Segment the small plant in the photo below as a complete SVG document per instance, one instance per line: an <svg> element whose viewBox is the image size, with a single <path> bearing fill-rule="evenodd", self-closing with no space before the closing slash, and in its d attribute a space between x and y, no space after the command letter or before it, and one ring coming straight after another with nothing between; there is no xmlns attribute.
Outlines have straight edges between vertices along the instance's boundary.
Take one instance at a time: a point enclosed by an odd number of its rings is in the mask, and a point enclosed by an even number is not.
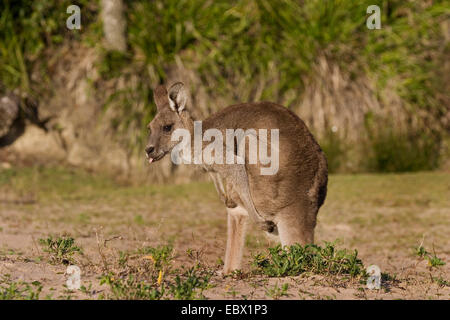
<svg viewBox="0 0 450 320"><path fill-rule="evenodd" d="M163 278L163 274L160 270L158 278L147 281L140 280L132 274L125 278L110 273L102 277L100 281L101 285L106 284L110 286L113 298L121 300L159 300L165 298L170 298L183 300L194 299L200 299L204 298L202 291L210 287L209 283L210 275L199 274L197 268L190 268L182 275L177 275L173 281Z"/></svg>
<svg viewBox="0 0 450 320"><path fill-rule="evenodd" d="M129 255L128 253L123 251L119 251L119 258L118 263L120 267L124 267L126 266L128 261Z"/></svg>
<svg viewBox="0 0 450 320"><path fill-rule="evenodd" d="M178 274L175 279L175 282L169 285L169 290L174 299L186 300L199 299L204 299L203 292L204 290L210 287L209 282L211 275L209 274L198 274L198 270L194 267L187 270L181 278Z"/></svg>
<svg viewBox="0 0 450 320"><path fill-rule="evenodd" d="M443 260L435 255L431 255L427 257L429 267L438 267L442 266L446 264Z"/></svg>
<svg viewBox="0 0 450 320"><path fill-rule="evenodd" d="M382 272L381 275L381 282L384 283L389 283L387 282L393 283L398 282L397 276L396 274L392 275L388 273Z"/></svg>
<svg viewBox="0 0 450 320"><path fill-rule="evenodd" d="M421 243L415 250L416 255L419 257L427 260L430 267L438 267L442 266L446 264L442 259L437 256L433 248L433 254L432 254L425 249Z"/></svg>
<svg viewBox="0 0 450 320"><path fill-rule="evenodd" d="M210 287L209 282L211 275L206 269L200 267L198 263L193 267L180 274L174 275L180 269L171 270L171 263L174 256L173 246L170 244L156 247L145 247L138 250L133 255L126 252L119 252L119 266L125 269L115 273L108 273L101 278L100 284L108 284L111 290L112 295L115 299L138 300L156 300L169 298L186 300L189 299L200 299L204 298L202 291ZM141 264L144 259L146 261L144 265Z"/></svg>
<svg viewBox="0 0 450 320"><path fill-rule="evenodd" d="M60 237L54 238L51 236L45 239L39 239L39 243L44 247L43 251L49 253L50 257L50 262L55 264L60 263L66 264L66 265L74 262L72 256L76 253L81 253L81 248L75 245L75 240L70 237Z"/></svg>
<svg viewBox="0 0 450 320"><path fill-rule="evenodd" d="M317 245L309 244L302 246L297 244L289 247L283 248L279 245L273 248L269 248L269 252L268 256L260 254L255 256L253 264L257 271L272 277L292 276L296 276L305 272L310 272L318 274L335 275L349 275L353 277L365 275L363 263L357 256L357 251L351 252L345 249L336 249L334 243L326 243L324 248Z"/></svg>
<svg viewBox="0 0 450 320"><path fill-rule="evenodd" d="M87 287L83 285L80 286L80 291L85 294L89 296L93 295L92 294L92 283L89 283L88 287Z"/></svg>
<svg viewBox="0 0 450 320"><path fill-rule="evenodd" d="M226 295L228 295L232 297L233 299L237 299L236 298L239 293L240 292L236 291L234 287L232 288L228 288L227 286L226 291Z"/></svg>
<svg viewBox="0 0 450 320"><path fill-rule="evenodd" d="M153 261L155 268L160 269L166 268L166 267L170 266L171 261L173 257L173 246L170 244L166 245L162 245L157 247L145 247L138 250L138 253L146 255L147 258Z"/></svg>
<svg viewBox="0 0 450 320"><path fill-rule="evenodd" d="M42 286L40 282L36 281L29 283L21 281L17 282L12 282L7 274L1 279L0 284L0 300L38 300L42 290Z"/></svg>
<svg viewBox="0 0 450 320"><path fill-rule="evenodd" d="M249 277L249 274L245 273L240 269L235 269L237 270L234 270L226 277L230 277L237 280L241 280Z"/></svg>
<svg viewBox="0 0 450 320"><path fill-rule="evenodd" d="M282 296L286 296L290 295L287 293L288 287L289 289L289 284L287 283L284 284L280 287L277 282L274 286L273 288L266 288L266 295L271 298L276 300L282 297Z"/></svg>
<svg viewBox="0 0 450 320"><path fill-rule="evenodd" d="M426 250L422 245L419 245L415 250L417 256L422 258L426 257L429 253Z"/></svg>
<svg viewBox="0 0 450 320"><path fill-rule="evenodd" d="M171 264L173 257L173 249L172 245L162 245L157 247L144 247L134 251L119 251L118 264L117 266L119 269L114 270L114 274L118 275L117 278L125 279L128 275L132 275L138 279L142 279L153 284L154 283L158 286L162 283L165 277L171 274L172 270Z"/></svg>
<svg viewBox="0 0 450 320"><path fill-rule="evenodd" d="M129 275L127 279L116 278L113 274L109 274L103 276L100 281L100 284L107 284L110 288L115 299L122 300L158 300L162 298L165 292L164 286L159 286L153 283L149 283L142 281L137 280L133 275Z"/></svg>
<svg viewBox="0 0 450 320"><path fill-rule="evenodd" d="M436 283L441 287L450 287L450 283L442 277L441 276L439 277L432 277L432 280Z"/></svg>

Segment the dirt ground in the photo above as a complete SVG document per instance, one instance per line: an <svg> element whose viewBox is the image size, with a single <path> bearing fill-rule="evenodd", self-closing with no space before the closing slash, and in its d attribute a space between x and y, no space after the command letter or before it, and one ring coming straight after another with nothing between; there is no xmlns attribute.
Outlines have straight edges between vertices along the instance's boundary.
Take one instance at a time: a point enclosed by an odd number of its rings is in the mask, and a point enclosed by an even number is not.
<svg viewBox="0 0 450 320"><path fill-rule="evenodd" d="M307 273L294 277L273 278L253 273L251 263L256 252L266 252L271 243L253 225L249 228L242 272L224 278L220 273L226 239L226 210L217 197L212 183L202 182L170 186L136 186L115 182L108 178L73 169L36 167L11 168L0 168L0 278L0 298L2 288L38 281L42 287L40 299L88 299L113 298L109 285L100 283L101 276L117 270L124 252L128 252L136 274L141 274L145 267L136 262L146 258L145 254L138 254L138 249L172 243L174 250L172 262L174 269L199 265L212 274L209 287L203 293L206 299L450 299L450 173L440 172L378 175L330 175L327 200L319 213L316 231L316 244L337 240L338 247L356 249L365 266L375 264L390 277L379 290L369 290L364 282L340 277ZM40 240L50 236L72 236L83 253L74 255L74 263L80 267L83 290L67 290L66 264L52 262ZM432 267L429 261L418 256L415 251L421 244L428 251L446 264Z"/></svg>

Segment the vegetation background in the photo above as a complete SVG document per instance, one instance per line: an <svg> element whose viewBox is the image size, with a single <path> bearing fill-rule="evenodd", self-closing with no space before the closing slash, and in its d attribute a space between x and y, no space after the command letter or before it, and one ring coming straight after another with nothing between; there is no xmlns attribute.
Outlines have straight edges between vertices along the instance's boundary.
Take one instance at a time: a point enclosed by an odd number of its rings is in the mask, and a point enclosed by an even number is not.
<svg viewBox="0 0 450 320"><path fill-rule="evenodd" d="M0 159L7 162L62 163L98 171L105 171L130 180L185 181L197 176L190 169L175 167L167 159L154 170L146 168L143 153L147 132L145 128L156 112L151 90L158 84L183 80L191 90L190 106L198 117L202 118L230 104L246 101L270 100L284 105L298 114L313 132L327 155L331 172L400 172L448 168L450 116L449 2L444 0L425 1L375 0L366 1L334 0L229 1L185 0L74 1L6 0L0 4L0 89L4 95L14 91L21 99L19 116L31 124L26 98L35 100L47 131L28 124L23 134L11 145L0 150ZM123 21L126 47L115 50L105 39L107 16L100 14L107 4L119 6L119 16ZM81 30L70 30L66 27L67 7L76 3L81 9ZM374 4L381 8L381 30L369 30L366 25L368 6Z"/></svg>

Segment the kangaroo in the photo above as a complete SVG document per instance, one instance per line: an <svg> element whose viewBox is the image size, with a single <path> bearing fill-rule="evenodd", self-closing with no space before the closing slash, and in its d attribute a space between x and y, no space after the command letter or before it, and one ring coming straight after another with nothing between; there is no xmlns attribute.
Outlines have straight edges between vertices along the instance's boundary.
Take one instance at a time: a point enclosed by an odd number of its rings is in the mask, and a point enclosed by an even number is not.
<svg viewBox="0 0 450 320"><path fill-rule="evenodd" d="M278 150L274 150L270 139L266 141L272 152L279 152L279 169L274 175L261 175L262 163L250 164L246 156L244 163L226 164L200 164L210 174L220 198L225 203L227 214L227 241L223 271L224 275L240 268L246 231L249 218L271 238L279 239L283 247L298 243L303 245L314 241L314 232L318 211L326 198L328 174L326 157L302 120L287 108L271 102L256 102L231 105L213 114L202 122L202 134L209 129L217 129L225 135L226 129L256 129L256 139L263 139L258 129L278 129L279 135ZM183 83L177 82L168 89L160 84L153 92L157 113L148 126L150 133L145 151L149 164L160 160L171 151L179 143L171 139L172 133L178 129L186 129L194 138L194 121L187 106L188 94ZM249 150L244 151L248 155Z"/></svg>

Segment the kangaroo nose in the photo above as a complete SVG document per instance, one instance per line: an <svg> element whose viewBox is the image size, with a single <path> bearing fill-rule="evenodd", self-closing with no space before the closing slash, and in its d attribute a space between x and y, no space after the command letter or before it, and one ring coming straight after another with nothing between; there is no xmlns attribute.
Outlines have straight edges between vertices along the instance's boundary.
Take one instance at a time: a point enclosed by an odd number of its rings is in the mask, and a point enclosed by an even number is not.
<svg viewBox="0 0 450 320"><path fill-rule="evenodd" d="M154 147L152 146L148 146L145 150L148 155L152 153L154 151Z"/></svg>

